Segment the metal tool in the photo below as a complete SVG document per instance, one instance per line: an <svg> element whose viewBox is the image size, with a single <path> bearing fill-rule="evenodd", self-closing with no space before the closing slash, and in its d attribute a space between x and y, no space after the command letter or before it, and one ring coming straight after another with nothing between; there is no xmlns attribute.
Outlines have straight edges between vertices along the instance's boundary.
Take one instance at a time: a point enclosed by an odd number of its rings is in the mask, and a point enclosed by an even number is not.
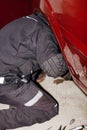
<svg viewBox="0 0 87 130"><path fill-rule="evenodd" d="M87 129L87 125L82 125L75 127L71 129L68 130L82 130ZM66 128L66 126L63 127L61 124L58 130L65 130Z"/></svg>
<svg viewBox="0 0 87 130"><path fill-rule="evenodd" d="M62 126L61 124L58 130L65 130L66 128L66 126L62 127Z"/></svg>
<svg viewBox="0 0 87 130"><path fill-rule="evenodd" d="M70 129L71 130L83 130L84 128L87 129L87 125L80 125L82 126L78 126L74 128Z"/></svg>

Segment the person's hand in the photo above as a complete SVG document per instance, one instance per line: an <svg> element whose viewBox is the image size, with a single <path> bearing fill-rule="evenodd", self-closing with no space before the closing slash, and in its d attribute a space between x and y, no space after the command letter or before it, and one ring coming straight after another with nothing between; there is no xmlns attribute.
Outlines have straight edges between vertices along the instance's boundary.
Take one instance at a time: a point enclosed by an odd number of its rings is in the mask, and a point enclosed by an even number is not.
<svg viewBox="0 0 87 130"><path fill-rule="evenodd" d="M39 84L40 83L45 79L46 75L44 72L41 72L38 76L36 80Z"/></svg>

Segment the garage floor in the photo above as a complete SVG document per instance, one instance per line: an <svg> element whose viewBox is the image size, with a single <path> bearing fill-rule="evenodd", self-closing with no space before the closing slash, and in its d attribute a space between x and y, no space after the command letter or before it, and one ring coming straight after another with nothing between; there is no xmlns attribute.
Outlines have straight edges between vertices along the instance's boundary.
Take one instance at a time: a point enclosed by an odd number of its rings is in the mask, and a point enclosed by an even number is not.
<svg viewBox="0 0 87 130"><path fill-rule="evenodd" d="M24 127L16 129L14 130L70 130L75 127L78 126L83 125L87 125L87 96L85 96L82 92L73 82L74 81L64 81L64 82L57 85L53 83L54 79L46 76L45 80L41 83L42 86L56 98L59 103L59 115L56 116L49 121L46 122L41 124L36 124L32 126L28 127ZM5 105L0 104L0 109L7 108L9 107L6 105ZM62 129L59 129L61 125ZM86 130L87 130L87 129L83 129Z"/></svg>

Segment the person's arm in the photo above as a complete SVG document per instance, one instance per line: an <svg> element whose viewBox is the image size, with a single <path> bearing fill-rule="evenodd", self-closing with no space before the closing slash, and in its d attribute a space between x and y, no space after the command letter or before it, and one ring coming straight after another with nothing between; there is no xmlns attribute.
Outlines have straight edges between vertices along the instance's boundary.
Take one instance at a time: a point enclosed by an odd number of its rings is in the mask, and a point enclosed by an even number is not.
<svg viewBox="0 0 87 130"><path fill-rule="evenodd" d="M67 71L68 69L62 54L59 47L57 42L50 28L48 27L41 27L39 33L37 45L37 60L41 68L44 72L46 72L47 75L52 77L56 77L64 75Z"/></svg>

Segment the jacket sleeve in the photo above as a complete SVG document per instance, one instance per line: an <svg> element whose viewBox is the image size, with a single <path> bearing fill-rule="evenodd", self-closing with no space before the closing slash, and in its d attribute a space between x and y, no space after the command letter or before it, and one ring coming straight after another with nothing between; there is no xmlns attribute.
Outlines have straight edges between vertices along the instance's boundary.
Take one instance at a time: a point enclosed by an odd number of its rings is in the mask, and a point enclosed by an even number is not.
<svg viewBox="0 0 87 130"><path fill-rule="evenodd" d="M56 77L64 75L67 71L68 69L62 54L59 47L54 35L53 34L53 33L50 28L51 27L47 27L41 26L40 29L38 38L37 47L37 60L41 68L44 72L46 72L47 75L52 77Z"/></svg>
<svg viewBox="0 0 87 130"><path fill-rule="evenodd" d="M45 61L49 59L51 57L59 53L60 53L60 51L56 40L49 26L45 26L44 28L44 26L40 26L39 31L37 45L37 59L40 64L41 64Z"/></svg>

